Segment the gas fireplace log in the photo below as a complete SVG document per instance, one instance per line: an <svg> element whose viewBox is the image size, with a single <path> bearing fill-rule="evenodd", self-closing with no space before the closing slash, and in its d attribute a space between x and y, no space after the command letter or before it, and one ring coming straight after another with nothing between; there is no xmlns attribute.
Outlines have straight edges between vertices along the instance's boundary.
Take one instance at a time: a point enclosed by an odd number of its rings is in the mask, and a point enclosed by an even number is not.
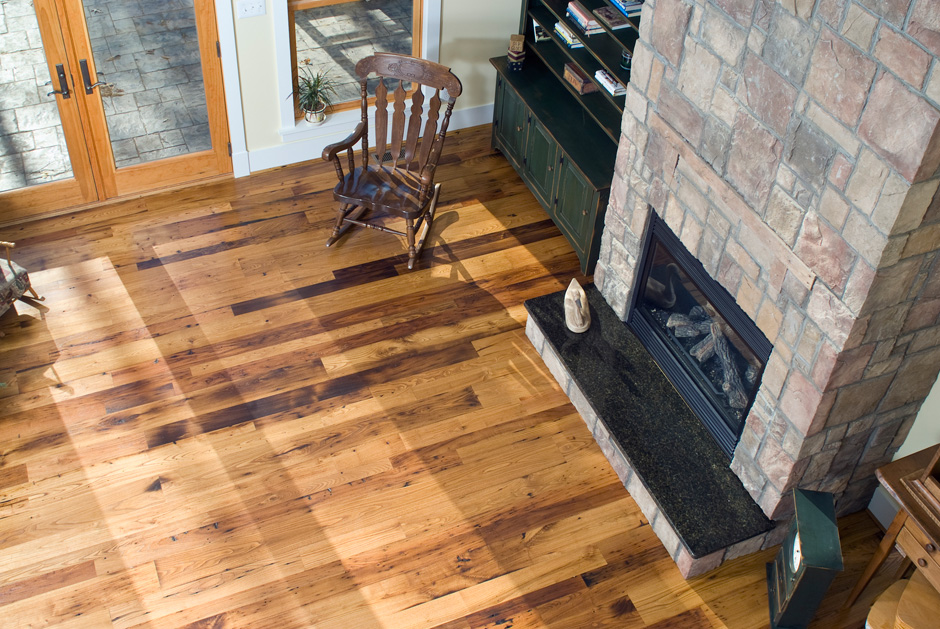
<svg viewBox="0 0 940 629"><path fill-rule="evenodd" d="M728 342L721 330L721 326L713 322L711 326L711 335L714 339L715 353L718 357L722 367L724 382L722 388L728 398L729 404L732 408L745 408L747 404L747 397L737 367L734 362Z"/></svg>
<svg viewBox="0 0 940 629"><path fill-rule="evenodd" d="M704 334L708 334L710 330L710 324L706 321L694 321L688 316L677 313L672 313L667 320L666 326L673 329L673 333L678 337L692 337Z"/></svg>
<svg viewBox="0 0 940 629"><path fill-rule="evenodd" d="M699 363L703 363L712 357L715 352L715 341L713 335L709 333L703 340L691 348L689 354L699 361Z"/></svg>

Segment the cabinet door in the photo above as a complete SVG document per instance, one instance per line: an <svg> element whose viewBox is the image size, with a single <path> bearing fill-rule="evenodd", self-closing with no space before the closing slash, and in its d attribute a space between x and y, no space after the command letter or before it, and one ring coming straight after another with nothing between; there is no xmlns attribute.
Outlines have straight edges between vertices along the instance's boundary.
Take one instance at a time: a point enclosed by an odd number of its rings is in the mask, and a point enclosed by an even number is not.
<svg viewBox="0 0 940 629"><path fill-rule="evenodd" d="M591 228L596 210L594 202L594 190L589 184L587 180L569 161L565 155L561 154L559 158L558 179L555 202L555 217L556 221L568 235L569 239L575 247L583 261L583 256L590 248Z"/></svg>
<svg viewBox="0 0 940 629"><path fill-rule="evenodd" d="M523 170L525 179L532 190L545 207L549 207L551 203L556 167L557 145L548 133L544 126L529 114L527 137Z"/></svg>
<svg viewBox="0 0 940 629"><path fill-rule="evenodd" d="M521 166L523 162L525 139L525 123L526 109L523 102L511 87L500 77L497 83L497 97L494 133L502 145L507 157L512 161L517 168Z"/></svg>

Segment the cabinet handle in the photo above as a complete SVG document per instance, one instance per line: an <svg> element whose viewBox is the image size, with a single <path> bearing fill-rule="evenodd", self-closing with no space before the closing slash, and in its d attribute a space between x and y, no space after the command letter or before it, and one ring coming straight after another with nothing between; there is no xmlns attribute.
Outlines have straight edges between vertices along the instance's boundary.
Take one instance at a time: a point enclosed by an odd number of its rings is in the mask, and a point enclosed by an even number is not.
<svg viewBox="0 0 940 629"><path fill-rule="evenodd" d="M547 169L549 173L553 171L553 166L549 165Z"/></svg>
<svg viewBox="0 0 940 629"><path fill-rule="evenodd" d="M582 216L587 216L587 211L588 210L584 209L582 211Z"/></svg>
<svg viewBox="0 0 940 629"><path fill-rule="evenodd" d="M918 565L923 568L927 567L927 561L923 558L919 558L917 561Z"/></svg>
<svg viewBox="0 0 940 629"><path fill-rule="evenodd" d="M927 543L925 547L928 552L932 553L936 551L937 549L935 545L931 543Z"/></svg>
<svg viewBox="0 0 940 629"><path fill-rule="evenodd" d="M516 129L517 132L521 132L522 130L522 126L517 126Z"/></svg>

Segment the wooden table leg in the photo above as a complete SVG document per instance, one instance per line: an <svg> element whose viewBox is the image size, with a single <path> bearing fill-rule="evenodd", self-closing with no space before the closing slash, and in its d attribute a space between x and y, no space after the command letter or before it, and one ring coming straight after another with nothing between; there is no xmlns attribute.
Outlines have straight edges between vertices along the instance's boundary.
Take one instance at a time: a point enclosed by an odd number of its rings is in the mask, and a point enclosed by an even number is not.
<svg viewBox="0 0 940 629"><path fill-rule="evenodd" d="M908 517L907 511L900 509L887 530L876 552L863 572L844 605L843 609L850 607L855 601L868 584L873 576L893 549L900 531Z"/></svg>

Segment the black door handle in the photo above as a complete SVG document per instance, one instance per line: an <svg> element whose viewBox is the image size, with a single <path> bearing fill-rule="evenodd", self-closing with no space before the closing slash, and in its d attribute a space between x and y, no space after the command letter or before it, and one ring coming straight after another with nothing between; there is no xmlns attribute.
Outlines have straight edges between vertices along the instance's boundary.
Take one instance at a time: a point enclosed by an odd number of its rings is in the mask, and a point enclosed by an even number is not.
<svg viewBox="0 0 940 629"><path fill-rule="evenodd" d="M67 99L71 96L63 64L56 64L56 71L59 83L60 89L51 91L47 95L57 94L61 95L63 99Z"/></svg>
<svg viewBox="0 0 940 629"><path fill-rule="evenodd" d="M93 88L105 84L105 82L98 81L92 84L87 62L86 59L81 59L79 62L85 90L86 94L93 94Z"/></svg>

